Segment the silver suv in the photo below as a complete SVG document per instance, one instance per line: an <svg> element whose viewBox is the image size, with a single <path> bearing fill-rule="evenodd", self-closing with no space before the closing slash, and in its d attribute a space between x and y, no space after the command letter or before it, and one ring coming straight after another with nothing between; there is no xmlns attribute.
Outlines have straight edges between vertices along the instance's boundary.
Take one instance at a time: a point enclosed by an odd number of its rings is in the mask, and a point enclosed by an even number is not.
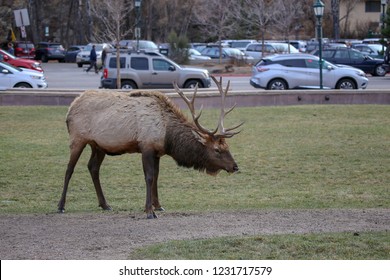
<svg viewBox="0 0 390 280"><path fill-rule="evenodd" d="M191 88L196 86L197 83L200 88L211 87L211 82L208 70L196 68L184 68L178 65L161 54L154 52L143 52L145 51L135 52L129 51L120 53L120 63L121 89L154 88L173 88L173 81L176 81L179 87L184 88ZM117 77L116 52L107 54L100 87L113 89L116 88Z"/></svg>

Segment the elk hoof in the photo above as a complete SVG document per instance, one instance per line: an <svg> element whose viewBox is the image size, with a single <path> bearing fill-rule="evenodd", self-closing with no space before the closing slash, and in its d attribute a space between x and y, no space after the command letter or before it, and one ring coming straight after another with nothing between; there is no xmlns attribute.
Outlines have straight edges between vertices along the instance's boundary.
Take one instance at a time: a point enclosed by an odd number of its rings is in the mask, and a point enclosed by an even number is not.
<svg viewBox="0 0 390 280"><path fill-rule="evenodd" d="M104 210L108 211L112 211L113 210L109 205L105 204L106 205L100 205L100 207Z"/></svg>
<svg viewBox="0 0 390 280"><path fill-rule="evenodd" d="M158 218L156 214L154 212L152 213L147 214L147 219L153 219Z"/></svg>
<svg viewBox="0 0 390 280"><path fill-rule="evenodd" d="M160 206L160 207L153 209L156 211L161 212L165 212L165 209L164 208Z"/></svg>
<svg viewBox="0 0 390 280"><path fill-rule="evenodd" d="M61 214L65 213L65 209L63 208L62 209L58 209L57 212L57 213Z"/></svg>

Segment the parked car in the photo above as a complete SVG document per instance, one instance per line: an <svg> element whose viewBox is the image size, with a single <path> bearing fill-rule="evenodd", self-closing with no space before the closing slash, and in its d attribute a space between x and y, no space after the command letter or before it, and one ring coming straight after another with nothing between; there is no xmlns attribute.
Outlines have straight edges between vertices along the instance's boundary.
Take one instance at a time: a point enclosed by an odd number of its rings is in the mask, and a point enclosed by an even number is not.
<svg viewBox="0 0 390 280"><path fill-rule="evenodd" d="M352 46L355 49L360 51L360 52L373 58L383 58L384 56L384 52L386 51L386 47L381 45L382 44L356 44ZM382 50L384 51L382 54Z"/></svg>
<svg viewBox="0 0 390 280"><path fill-rule="evenodd" d="M245 54L237 48L233 48L223 47L222 49L221 47L222 53L222 59L238 59L238 60L242 59L246 59ZM201 55L208 56L213 59L219 59L220 57L220 47L218 46L208 46L201 51Z"/></svg>
<svg viewBox="0 0 390 280"><path fill-rule="evenodd" d="M35 70L38 71L43 72L43 70L41 66L41 63L37 61L29 59L21 58L16 57L9 53L4 50L0 50L0 61L2 61L10 64L16 67L18 67Z"/></svg>
<svg viewBox="0 0 390 280"><path fill-rule="evenodd" d="M0 62L0 88L45 88L48 86L43 72L27 69L23 68L15 67L7 63Z"/></svg>
<svg viewBox="0 0 390 280"><path fill-rule="evenodd" d="M16 57L23 58L27 58L34 59L35 55L35 47L33 43L28 41L15 41L17 42L13 42L14 48L14 54Z"/></svg>
<svg viewBox="0 0 390 280"><path fill-rule="evenodd" d="M203 55L198 51L195 49L191 48L189 49L188 50L188 59L191 61L195 61L200 60L204 61L205 60L211 60L211 58L209 56L205 56Z"/></svg>
<svg viewBox="0 0 390 280"><path fill-rule="evenodd" d="M138 43L138 48L139 50L150 51L150 52L155 51L159 51L159 47L152 41L144 40L121 40L119 43L119 44L121 48L125 48L133 50L137 50L137 45Z"/></svg>
<svg viewBox="0 0 390 280"><path fill-rule="evenodd" d="M386 67L383 66L385 60L381 59L375 59L363 54L359 51L354 49L348 48L330 48L322 51L322 58L332 63L337 64L341 64L350 66L358 68L362 70L366 73L370 73L374 76L382 76L386 75L387 71ZM316 50L313 54L318 55L320 51Z"/></svg>
<svg viewBox="0 0 390 280"><path fill-rule="evenodd" d="M282 90L289 89L306 88L310 89L319 88L320 83L319 74L319 57L308 54L277 54L261 59L253 68L250 83L254 88L262 88L270 90ZM369 83L365 73L361 70L351 67L345 66L343 67L334 65L326 61L323 61L323 87L334 89L365 89Z"/></svg>
<svg viewBox="0 0 390 280"><path fill-rule="evenodd" d="M242 50L240 51L245 51L246 47L250 44L258 42L255 40L233 40L235 41L231 41L229 45L232 48L236 48Z"/></svg>
<svg viewBox="0 0 390 280"><path fill-rule="evenodd" d="M307 48L307 43L306 41L296 40L290 40L287 42L285 42L291 44L293 46L300 52L305 53Z"/></svg>
<svg viewBox="0 0 390 280"><path fill-rule="evenodd" d="M196 86L197 83L200 88L206 88L211 86L211 79L207 70L196 68L183 68L168 58L157 52L147 52L143 51L137 52L132 51L128 52L121 52L120 58L121 89L154 88L172 88L175 80L180 88L191 88ZM108 53L105 62L101 84L101 88L116 88L117 78L117 72L116 53Z"/></svg>
<svg viewBox="0 0 390 280"><path fill-rule="evenodd" d="M35 52L35 60L40 60L43 62L47 62L50 60L57 60L60 62L64 62L65 54L65 50L61 44L59 43L43 42L41 42L37 44Z"/></svg>
<svg viewBox="0 0 390 280"><path fill-rule="evenodd" d="M75 63L76 62L76 58L77 54L85 48L85 46L83 45L73 45L68 48L65 53L65 59L64 57L65 62L71 63Z"/></svg>
<svg viewBox="0 0 390 280"><path fill-rule="evenodd" d="M284 53L299 53L299 52L295 47L290 44L286 43L277 43L271 42L273 43L264 43L264 50L263 48L263 44L261 43L256 43L248 45L246 49L245 50L245 54L252 57L257 60L261 58L266 55L274 54L279 53L283 54Z"/></svg>
<svg viewBox="0 0 390 280"><path fill-rule="evenodd" d="M100 43L102 44L94 43L88 43L90 44L86 45L84 49L77 54L76 59L77 66L81 68L85 64L89 65L90 63L90 57L89 59L91 49L93 45L95 45L95 49L97 56L97 67L100 68L102 64L102 60L101 57L103 49L110 50L108 49L113 49L113 46L107 43Z"/></svg>

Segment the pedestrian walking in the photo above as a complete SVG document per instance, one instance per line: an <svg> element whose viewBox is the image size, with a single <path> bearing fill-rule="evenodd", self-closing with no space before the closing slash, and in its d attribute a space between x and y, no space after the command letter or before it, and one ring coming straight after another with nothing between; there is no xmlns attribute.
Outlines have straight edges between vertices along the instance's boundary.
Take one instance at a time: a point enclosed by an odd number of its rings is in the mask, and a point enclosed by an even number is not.
<svg viewBox="0 0 390 280"><path fill-rule="evenodd" d="M90 65L86 71L87 73L94 67L96 75L97 73L98 75L98 71L96 63L97 61L97 56L95 48L95 45L93 45L91 50L90 53Z"/></svg>

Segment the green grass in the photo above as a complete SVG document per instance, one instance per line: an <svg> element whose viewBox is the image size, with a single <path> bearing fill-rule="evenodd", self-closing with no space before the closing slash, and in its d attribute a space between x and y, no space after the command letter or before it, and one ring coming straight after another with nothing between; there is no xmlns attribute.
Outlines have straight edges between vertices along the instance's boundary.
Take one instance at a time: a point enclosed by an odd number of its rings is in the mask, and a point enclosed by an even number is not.
<svg viewBox="0 0 390 280"><path fill-rule="evenodd" d="M361 105L357 106L317 106L238 108L228 117L226 127L245 120L242 132L228 141L232 152L241 170L240 174L230 175L222 173L215 177L207 176L196 171L177 167L173 160L167 156L162 158L159 181L160 201L168 212L191 212L246 209L305 208L388 208L390 203L389 187L390 177L390 106ZM66 107L0 107L0 213L41 213L54 212L62 190L63 178L69 155L68 138L65 122ZM107 157L102 167L101 178L104 191L109 204L117 211L142 211L145 198L145 186L139 153L118 157ZM76 168L69 189L66 208L68 212L98 211L96 195L86 165L91 151L86 149ZM218 110L205 110L201 120L204 125L211 128L216 126Z"/></svg>
<svg viewBox="0 0 390 280"><path fill-rule="evenodd" d="M173 241L154 245L139 249L132 253L129 257L131 259L146 260L150 259L179 260L265 260L365 260L377 260L390 259L390 237L388 232L367 232L362 234L346 233L310 234L298 235L265 235L250 237L234 237L199 240Z"/></svg>
<svg viewBox="0 0 390 280"><path fill-rule="evenodd" d="M229 116L226 127L245 120L244 129L241 133L229 140L230 148L241 170L239 174L231 175L222 172L214 178L190 169L178 168L170 157L162 157L159 184L160 201L168 212L232 211L246 209L304 209L327 208L390 208L390 106L361 105L357 106L317 106L238 108ZM55 212L62 188L64 174L69 155L68 138L65 122L66 107L0 107L0 213L46 213ZM129 257L135 259L389 259L389 232L371 232L355 236L351 233L258 236L170 242L139 249ZM101 178L108 203L117 211L142 212L145 201L145 186L139 153L120 157L107 157L102 167ZM86 165L91 151L86 149L77 166L69 188L66 208L68 212L83 212L100 211L92 183ZM218 110L205 110L201 120L206 127L215 127Z"/></svg>

